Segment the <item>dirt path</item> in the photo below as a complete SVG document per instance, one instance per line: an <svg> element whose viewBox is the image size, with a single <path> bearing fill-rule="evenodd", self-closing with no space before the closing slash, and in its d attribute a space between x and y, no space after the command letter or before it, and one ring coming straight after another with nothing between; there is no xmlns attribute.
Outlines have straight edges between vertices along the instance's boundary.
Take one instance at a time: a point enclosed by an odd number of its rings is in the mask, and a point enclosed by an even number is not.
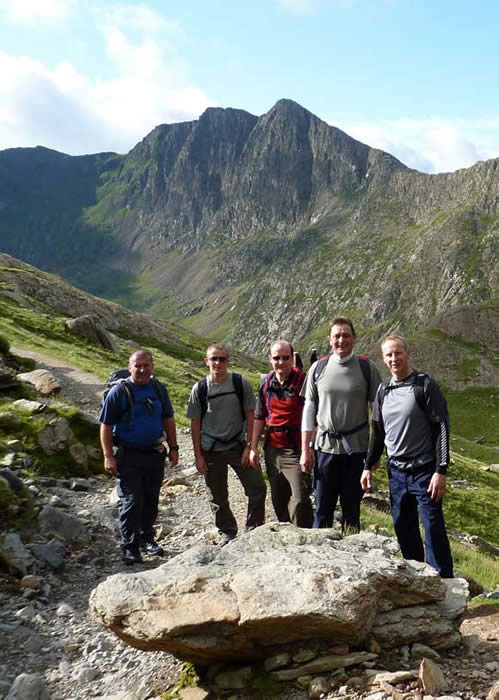
<svg viewBox="0 0 499 700"><path fill-rule="evenodd" d="M60 395L61 399L75 404L88 411L97 411L100 405L103 392L105 388L105 384L99 377L65 361L39 352L17 347L12 347L11 352L19 356L34 359L38 368L50 371L62 387Z"/></svg>

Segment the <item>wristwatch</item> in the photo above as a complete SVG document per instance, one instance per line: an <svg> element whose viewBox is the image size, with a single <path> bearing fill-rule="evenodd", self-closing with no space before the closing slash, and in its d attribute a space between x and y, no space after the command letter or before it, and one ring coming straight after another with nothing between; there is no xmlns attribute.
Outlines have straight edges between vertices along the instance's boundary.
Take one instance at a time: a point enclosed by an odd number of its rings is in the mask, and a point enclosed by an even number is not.
<svg viewBox="0 0 499 700"><path fill-rule="evenodd" d="M177 445L171 445L173 446L169 446L169 451L179 451L179 446Z"/></svg>

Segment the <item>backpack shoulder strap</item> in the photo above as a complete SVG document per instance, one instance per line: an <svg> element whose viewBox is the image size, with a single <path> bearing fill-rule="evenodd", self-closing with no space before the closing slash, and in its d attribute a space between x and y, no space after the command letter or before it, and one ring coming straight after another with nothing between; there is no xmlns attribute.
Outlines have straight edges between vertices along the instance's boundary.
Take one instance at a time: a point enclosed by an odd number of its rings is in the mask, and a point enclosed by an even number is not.
<svg viewBox="0 0 499 700"><path fill-rule="evenodd" d="M234 385L234 389L237 396L239 400L243 417L243 419L245 415L244 408L244 393L242 377L239 373L232 372L232 380Z"/></svg>
<svg viewBox="0 0 499 700"><path fill-rule="evenodd" d="M272 371L266 375L264 381L264 393L266 401L267 413L267 419L270 419L271 413L271 383L275 375L275 371Z"/></svg>
<svg viewBox="0 0 499 700"><path fill-rule="evenodd" d="M417 402L422 411L426 413L426 388L430 380L430 376L423 372L417 372L416 370L414 381L414 395Z"/></svg>
<svg viewBox="0 0 499 700"><path fill-rule="evenodd" d="M202 421L207 411L208 404L207 397L208 391L207 378L205 377L198 382L198 396L201 407L201 421Z"/></svg>
<svg viewBox="0 0 499 700"><path fill-rule="evenodd" d="M329 360L330 355L324 355L318 360L314 371L313 378L314 383L317 384L318 380L322 374L326 367Z"/></svg>
<svg viewBox="0 0 499 700"><path fill-rule="evenodd" d="M293 374L292 381L292 385L295 389L297 394L299 394L306 378L306 373L301 370L296 370Z"/></svg>
<svg viewBox="0 0 499 700"><path fill-rule="evenodd" d="M369 397L370 390L371 370L369 361L367 355L362 354L358 356L359 358L359 362L362 373L367 385L367 394Z"/></svg>
<svg viewBox="0 0 499 700"><path fill-rule="evenodd" d="M167 392L165 385L154 375L151 377L153 388L159 401L161 402L162 408L162 412L165 412L166 408L166 390Z"/></svg>
<svg viewBox="0 0 499 700"><path fill-rule="evenodd" d="M386 377L382 379L382 380L378 390L379 394L379 407L381 411L384 400L389 390L390 383L391 379L390 377Z"/></svg>

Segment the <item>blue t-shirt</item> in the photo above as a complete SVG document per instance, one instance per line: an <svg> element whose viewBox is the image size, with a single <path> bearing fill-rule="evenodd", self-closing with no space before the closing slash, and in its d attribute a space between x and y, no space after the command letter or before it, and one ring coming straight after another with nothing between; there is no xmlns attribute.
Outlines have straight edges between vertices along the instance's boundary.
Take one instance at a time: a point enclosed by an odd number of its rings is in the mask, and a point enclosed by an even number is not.
<svg viewBox="0 0 499 700"><path fill-rule="evenodd" d="M157 443L163 431L165 418L174 417L173 409L165 386L158 382L156 385L161 393L163 400L159 399L158 394L152 381L145 385L138 385L127 380L127 386L133 398L133 408L131 408L126 389L119 384L111 388L105 400L99 419L101 423L113 426L113 435L126 445L139 448L148 448Z"/></svg>

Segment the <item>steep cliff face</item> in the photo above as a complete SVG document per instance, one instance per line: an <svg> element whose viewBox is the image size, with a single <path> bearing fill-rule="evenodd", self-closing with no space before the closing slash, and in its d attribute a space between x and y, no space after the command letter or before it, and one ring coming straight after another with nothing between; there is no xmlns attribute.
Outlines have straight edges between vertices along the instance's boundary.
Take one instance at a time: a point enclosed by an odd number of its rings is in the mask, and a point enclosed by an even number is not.
<svg viewBox="0 0 499 700"><path fill-rule="evenodd" d="M239 109L209 109L196 121L157 127L125 156L106 154L74 158L42 149L14 149L0 153L0 233L4 251L61 274L89 290L178 321L192 329L253 349L262 348L270 336L287 335L295 340L320 338L327 318L336 313L349 313L373 336L389 328L414 330L448 309L485 304L497 309L499 212L499 159L453 173L430 176L409 169L390 155L355 141L290 100L280 100L269 112L258 118Z"/></svg>

